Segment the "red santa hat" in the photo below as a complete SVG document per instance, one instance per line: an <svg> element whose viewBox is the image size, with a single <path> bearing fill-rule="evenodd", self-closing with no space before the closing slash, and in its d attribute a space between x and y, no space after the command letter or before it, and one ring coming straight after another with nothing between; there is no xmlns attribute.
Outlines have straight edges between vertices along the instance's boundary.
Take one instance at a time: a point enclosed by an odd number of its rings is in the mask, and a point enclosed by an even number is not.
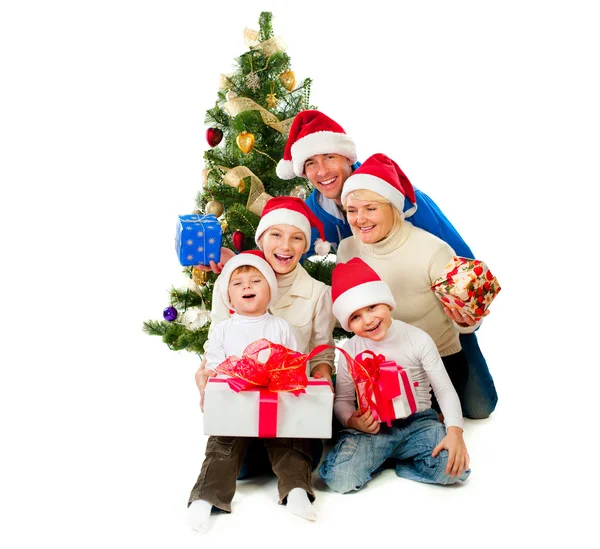
<svg viewBox="0 0 600 549"><path fill-rule="evenodd" d="M270 299L267 307L271 307L275 300L277 295L278 287L276 276L272 268L266 260L264 254L258 250L249 250L238 254L226 262L219 279L219 283L220 291L224 301L231 310L235 310L230 301L228 291L229 282L233 272L239 267L246 266L250 266L256 268L265 278L270 288Z"/></svg>
<svg viewBox="0 0 600 549"><path fill-rule="evenodd" d="M361 308L382 303L390 306L393 310L396 306L395 300L387 283L383 282L374 270L360 258L355 257L347 262L336 265L332 274L332 295L333 305L332 310L334 315L346 331L350 331L349 320L352 314Z"/></svg>
<svg viewBox="0 0 600 549"><path fill-rule="evenodd" d="M342 127L333 120L317 110L305 110L297 114L291 126L284 152L283 158L277 165L276 172L279 178L287 180L296 177L305 177L304 168L305 161L312 156L319 154L338 154L350 159L353 164L357 159L355 144L352 139L347 135Z"/></svg>
<svg viewBox="0 0 600 549"><path fill-rule="evenodd" d="M382 196L394 205L399 212L403 213L405 197L414 205L404 213L404 217L409 217L415 213L417 209L415 193L413 186L395 161L383 154L378 153L371 156L358 168L352 174L345 182L343 188L341 196L342 204L345 204L346 197L352 192L358 190L370 190Z"/></svg>
<svg viewBox="0 0 600 549"><path fill-rule="evenodd" d="M310 248L311 238L311 228L315 226L320 236L315 243L315 251L320 255L328 255L330 248L330 244L325 240L323 224L314 214L302 199L297 197L281 196L270 198L266 203L262 212L262 216L255 234L255 240L260 249L261 246L259 240L266 230L272 226L282 224L295 226L303 232L306 238L306 243L305 253Z"/></svg>

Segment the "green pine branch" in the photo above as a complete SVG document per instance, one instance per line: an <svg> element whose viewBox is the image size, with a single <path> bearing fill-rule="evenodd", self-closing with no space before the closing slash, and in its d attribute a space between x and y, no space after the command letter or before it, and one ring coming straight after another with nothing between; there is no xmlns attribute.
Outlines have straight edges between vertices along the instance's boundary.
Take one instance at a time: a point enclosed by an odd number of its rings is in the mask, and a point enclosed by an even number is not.
<svg viewBox="0 0 600 549"><path fill-rule="evenodd" d="M261 42L271 38L275 35L273 33L272 22L272 12L261 12L259 17L260 37Z"/></svg>
<svg viewBox="0 0 600 549"><path fill-rule="evenodd" d="M170 349L175 351L186 350L193 353L204 354L204 344L208 338L208 324L196 330L189 330L184 326L174 322L170 323L165 321L150 321L144 322L143 331L150 335L161 336L164 343L166 343Z"/></svg>

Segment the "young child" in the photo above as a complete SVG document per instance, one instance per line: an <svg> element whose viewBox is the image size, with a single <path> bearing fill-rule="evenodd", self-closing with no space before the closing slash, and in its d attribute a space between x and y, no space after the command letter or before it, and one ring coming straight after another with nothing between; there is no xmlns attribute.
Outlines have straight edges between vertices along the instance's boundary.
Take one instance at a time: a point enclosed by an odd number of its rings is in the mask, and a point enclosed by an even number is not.
<svg viewBox="0 0 600 549"><path fill-rule="evenodd" d="M390 317L396 305L389 287L362 259L355 258L336 266L332 275L333 312L344 329L356 333L342 347L353 358L367 349L397 363L409 372L418 385L415 389L417 411L406 418L393 420L391 428L375 420L370 410L361 415L355 405L355 389L345 358L341 354L338 366L334 407L335 416L346 429L342 430L337 444L327 455L319 470L320 476L329 487L338 492L343 493L361 489L390 457L394 461L397 476L428 483L451 484L459 480L464 481L470 473L469 458L463 438L463 419L459 400L432 338L422 330ZM445 429L431 405L430 387L432 388L444 416Z"/></svg>
<svg viewBox="0 0 600 549"><path fill-rule="evenodd" d="M298 351L298 344L292 328L288 322L267 312L275 300L277 289L277 282L274 272L260 251L246 251L227 261L221 275L221 288L223 299L234 312L231 318L215 325L206 354L207 361L206 368L213 369L232 355L241 357L247 345L262 338ZM210 436L207 442L205 459L197 481L189 496L187 524L202 533L207 531L212 507L231 513L231 502L235 494L236 482L246 450L253 438ZM311 459L309 439L272 438L263 440L274 472L278 478L279 503L287 503L287 510L308 520L317 520L311 504L314 499L311 476Z"/></svg>

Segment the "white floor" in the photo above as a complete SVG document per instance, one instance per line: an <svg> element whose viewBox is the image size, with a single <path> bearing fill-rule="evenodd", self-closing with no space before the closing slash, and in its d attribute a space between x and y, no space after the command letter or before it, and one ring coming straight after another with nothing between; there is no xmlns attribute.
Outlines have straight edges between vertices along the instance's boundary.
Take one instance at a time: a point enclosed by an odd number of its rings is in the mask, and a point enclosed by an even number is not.
<svg viewBox="0 0 600 549"><path fill-rule="evenodd" d="M502 366L495 369L500 401L494 416L482 421L467 421L465 434L472 460L472 475L464 485L447 487L424 485L397 478L391 470L381 473L360 494L338 495L324 488L315 474L317 523L309 523L290 514L278 504L275 478L262 478L240 482L233 504L233 514L213 516L211 529L205 536L192 531L184 524L187 497L200 469L205 443L193 374L197 362L188 355L170 352L161 342L142 335L135 339L139 347L115 355L102 349L81 355L81 360L69 370L73 379L59 381L60 369L39 377L29 391L37 405L35 414L23 404L7 422L15 454L5 470L17 473L8 479L12 520L8 527L18 532L24 548L51 538L65 547L196 547L204 544L294 546L323 542L348 544L381 542L391 537L398 543L416 545L438 543L451 547L500 546L568 542L574 547L584 547L591 509L580 502L587 472L595 466L594 454L574 460L570 455L578 442L542 408L536 411L523 403L524 392L508 370L506 353L501 349L489 357Z"/></svg>
<svg viewBox="0 0 600 549"><path fill-rule="evenodd" d="M0 209L2 314L0 318L0 544L1 548L174 548L247 546L448 547L477 548L597 547L598 453L598 210L600 94L597 77L598 25L590 2L397 2L397 15L387 17L389 1L326 3L321 1L248 3L107 1L101 3L16 1L2 9L0 29L2 96L0 103ZM312 101L354 135L361 160L378 151L396 158L413 183L433 198L504 287L478 335L501 399L491 419L467 422L465 435L472 460L472 475L463 486L437 487L400 480L389 470L372 481L361 493L341 496L318 487L318 521L310 525L278 506L274 480L240 482L232 515L217 517L205 537L185 527L186 500L203 460L205 442L193 374L199 361L189 354L171 352L160 340L141 333L142 321L161 317L171 285L180 286L180 270L172 247L176 215L191 212L201 180L205 112L216 100L218 75L233 70L233 58L245 51L242 30L255 27L261 8L274 11L276 30L286 41L298 80L313 77Z"/></svg>

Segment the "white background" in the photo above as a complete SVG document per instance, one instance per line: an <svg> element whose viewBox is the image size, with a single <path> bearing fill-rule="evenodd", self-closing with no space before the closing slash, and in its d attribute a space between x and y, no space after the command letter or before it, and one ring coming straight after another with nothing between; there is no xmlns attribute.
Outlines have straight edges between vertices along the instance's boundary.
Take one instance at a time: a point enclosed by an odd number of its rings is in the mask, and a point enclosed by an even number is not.
<svg viewBox="0 0 600 549"><path fill-rule="evenodd" d="M597 347L597 203L599 135L598 20L590 2L396 2L394 15L384 2L124 2L5 2L0 10L0 141L3 316L0 396L2 441L0 498L2 547L198 547L203 543L302 546L373 543L387 537L390 546L502 547L512 544L591 546L597 486ZM244 52L243 27L256 28L260 10L274 11L275 32L286 41L297 79L314 78L312 102L343 125L356 142L360 159L379 151L394 157L412 181L438 203L479 257L490 265L503 287L479 336L501 398L492 418L465 426L473 473L465 486L445 488L421 485L384 473L359 494L340 496L318 488L318 523L308 524L276 505L275 482L260 480L240 484L232 515L217 517L205 538L184 526L186 500L201 465L205 443L193 376L198 357L172 351L140 330L145 319L160 319L171 286L184 282L172 247L175 216L191 211L202 178L206 110L215 103L219 73L232 72L234 58Z"/></svg>

